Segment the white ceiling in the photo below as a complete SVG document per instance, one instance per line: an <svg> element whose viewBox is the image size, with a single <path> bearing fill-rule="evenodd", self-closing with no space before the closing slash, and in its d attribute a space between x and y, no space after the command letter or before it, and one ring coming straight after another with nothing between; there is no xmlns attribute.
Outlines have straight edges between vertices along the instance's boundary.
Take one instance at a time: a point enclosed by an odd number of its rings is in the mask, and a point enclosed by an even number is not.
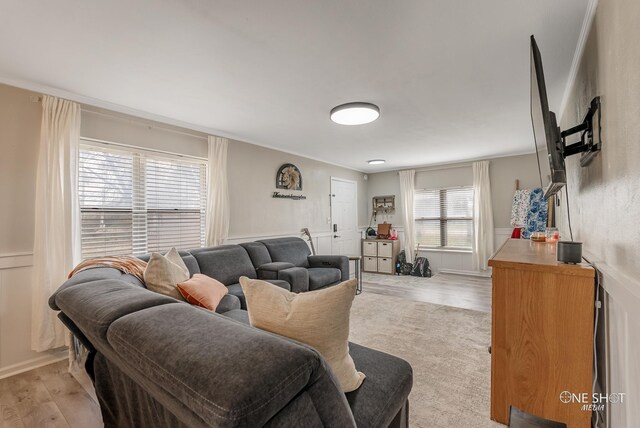
<svg viewBox="0 0 640 428"><path fill-rule="evenodd" d="M559 108L589 0L416 0L218 1L120 0L98 1L66 0L0 0L0 81L73 93L80 99L92 99L187 123L198 129L323 160L364 171L374 171L530 152L534 152L529 112L529 35L535 34L542 53L551 108ZM331 107L350 101L373 102L380 107L381 117L372 124L348 127L332 123L328 118ZM386 158L386 165L367 166L366 159Z"/></svg>

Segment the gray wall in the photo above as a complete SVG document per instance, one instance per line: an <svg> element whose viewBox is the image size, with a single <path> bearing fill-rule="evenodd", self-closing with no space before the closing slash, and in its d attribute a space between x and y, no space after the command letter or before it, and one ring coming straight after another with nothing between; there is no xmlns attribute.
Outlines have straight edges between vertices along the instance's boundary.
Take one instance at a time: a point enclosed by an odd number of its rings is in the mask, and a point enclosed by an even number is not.
<svg viewBox="0 0 640 428"><path fill-rule="evenodd" d="M636 20L640 15L640 3L636 0L604 0L599 3L594 23L589 35L577 77L560 124L564 130L578 123L584 115L592 97L600 94L602 102L602 131L603 149L588 167L582 169L579 164L579 154L566 159L567 176L574 239L584 241L584 248L600 260L634 277L640 277L640 265L637 258L640 253L640 228L637 217L640 212L640 198L638 192L640 177L640 28ZM569 236L564 203L559 210L559 225L565 236Z"/></svg>
<svg viewBox="0 0 640 428"><path fill-rule="evenodd" d="M0 211L0 254L32 252L34 232L35 187L42 105L37 102L32 102L30 98L39 95L31 92L0 84L0 199L3 205Z"/></svg>
<svg viewBox="0 0 640 428"><path fill-rule="evenodd" d="M520 180L520 188L532 188L540 185L536 158L535 154L522 155L490 159L490 175L494 224L495 228L509 228L513 193L515 189L515 179ZM454 165L416 172L416 188L437 188L472 185L472 167L468 164ZM369 174L368 201L368 211L371 216L371 197L382 195L396 195L396 204L398 208L394 214L386 217L378 216L378 222L386 221L398 226L403 226L401 206L399 178L396 171Z"/></svg>
<svg viewBox="0 0 640 428"><path fill-rule="evenodd" d="M162 124L152 121L92 107L82 107L81 136L91 138L168 152L206 158L208 154L207 136L198 132Z"/></svg>
<svg viewBox="0 0 640 428"><path fill-rule="evenodd" d="M510 221L513 195L515 188L515 181L517 178L520 182L520 188L527 188L540 187L540 182L538 168L537 158L535 154L497 158L490 161L490 176L493 207L494 227L499 228L511 228ZM534 146L533 139L530 145Z"/></svg>
<svg viewBox="0 0 640 428"><path fill-rule="evenodd" d="M599 382L607 393L627 393L625 402L608 405L607 427L636 426L640 418L640 367L637 362L640 351L640 266L637 259L640 254L640 228L637 217L640 212L640 198L638 194L640 179L640 27L640 0L600 0L587 40L576 78L560 123L564 130L581 121L592 97L600 95L602 103L602 152L585 168L579 166L579 154L566 159L567 177L567 189L563 191L557 217L562 236L569 237L565 198L568 191L574 240L583 241L583 251L600 271L604 293L601 297L606 309L600 319L597 352L599 367Z"/></svg>
<svg viewBox="0 0 640 428"><path fill-rule="evenodd" d="M233 238L250 237L260 235L274 235L298 233L302 227L308 227L312 233L331 231L329 198L330 192L330 177L336 177L357 181L358 193L358 225L365 225L367 221L366 186L362 173L317 161L238 141L229 141L228 166L231 218L229 237ZM303 190L299 193L306 196L305 200L278 199L270 197L275 190L275 176L278 169L283 163L293 163L300 169L303 176Z"/></svg>

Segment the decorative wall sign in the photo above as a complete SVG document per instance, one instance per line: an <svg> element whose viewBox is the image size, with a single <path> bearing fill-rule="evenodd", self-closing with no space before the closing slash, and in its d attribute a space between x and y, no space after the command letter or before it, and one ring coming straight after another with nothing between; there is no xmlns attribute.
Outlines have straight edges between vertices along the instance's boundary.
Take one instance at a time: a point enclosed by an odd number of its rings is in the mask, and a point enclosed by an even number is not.
<svg viewBox="0 0 640 428"><path fill-rule="evenodd" d="M288 163L281 166L278 171L276 177L276 188L280 189L293 190L302 190L302 176L300 170L293 164Z"/></svg>
<svg viewBox="0 0 640 428"><path fill-rule="evenodd" d="M282 193L275 191L277 192L273 192L272 197L273 198L283 198L295 200L302 200L306 199L306 196L302 195L290 194L280 194Z"/></svg>

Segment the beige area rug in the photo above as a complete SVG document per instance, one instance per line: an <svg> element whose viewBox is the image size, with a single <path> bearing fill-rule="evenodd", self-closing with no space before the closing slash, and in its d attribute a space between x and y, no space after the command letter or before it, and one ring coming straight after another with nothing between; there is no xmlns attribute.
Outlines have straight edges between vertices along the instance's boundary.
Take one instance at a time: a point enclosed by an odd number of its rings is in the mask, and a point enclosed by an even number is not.
<svg viewBox="0 0 640 428"><path fill-rule="evenodd" d="M464 309L369 293L365 291L354 300L351 316L351 341L401 357L412 365L414 373L413 387L410 397L410 427L423 428L453 427L458 428L505 427L490 420L490 354L486 351L490 341L490 314Z"/></svg>

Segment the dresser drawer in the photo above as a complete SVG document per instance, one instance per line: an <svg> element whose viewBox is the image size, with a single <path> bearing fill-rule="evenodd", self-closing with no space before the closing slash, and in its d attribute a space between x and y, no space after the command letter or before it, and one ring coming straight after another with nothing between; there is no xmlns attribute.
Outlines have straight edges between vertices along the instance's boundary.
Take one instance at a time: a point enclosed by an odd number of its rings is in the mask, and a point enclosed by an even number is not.
<svg viewBox="0 0 640 428"><path fill-rule="evenodd" d="M378 254L378 249L377 245L378 243L374 241L370 242L364 241L363 244L363 256L369 256L376 257Z"/></svg>
<svg viewBox="0 0 640 428"><path fill-rule="evenodd" d="M383 257L377 258L378 262L378 272L383 273L393 273L393 267L392 260L389 256L389 258Z"/></svg>
<svg viewBox="0 0 640 428"><path fill-rule="evenodd" d="M390 258L392 257L393 247L393 243L389 242L378 242L377 245L377 255L380 257L386 257Z"/></svg>
<svg viewBox="0 0 640 428"><path fill-rule="evenodd" d="M375 272L377 271L378 265L377 258L375 257L363 257L363 269L364 271Z"/></svg>

